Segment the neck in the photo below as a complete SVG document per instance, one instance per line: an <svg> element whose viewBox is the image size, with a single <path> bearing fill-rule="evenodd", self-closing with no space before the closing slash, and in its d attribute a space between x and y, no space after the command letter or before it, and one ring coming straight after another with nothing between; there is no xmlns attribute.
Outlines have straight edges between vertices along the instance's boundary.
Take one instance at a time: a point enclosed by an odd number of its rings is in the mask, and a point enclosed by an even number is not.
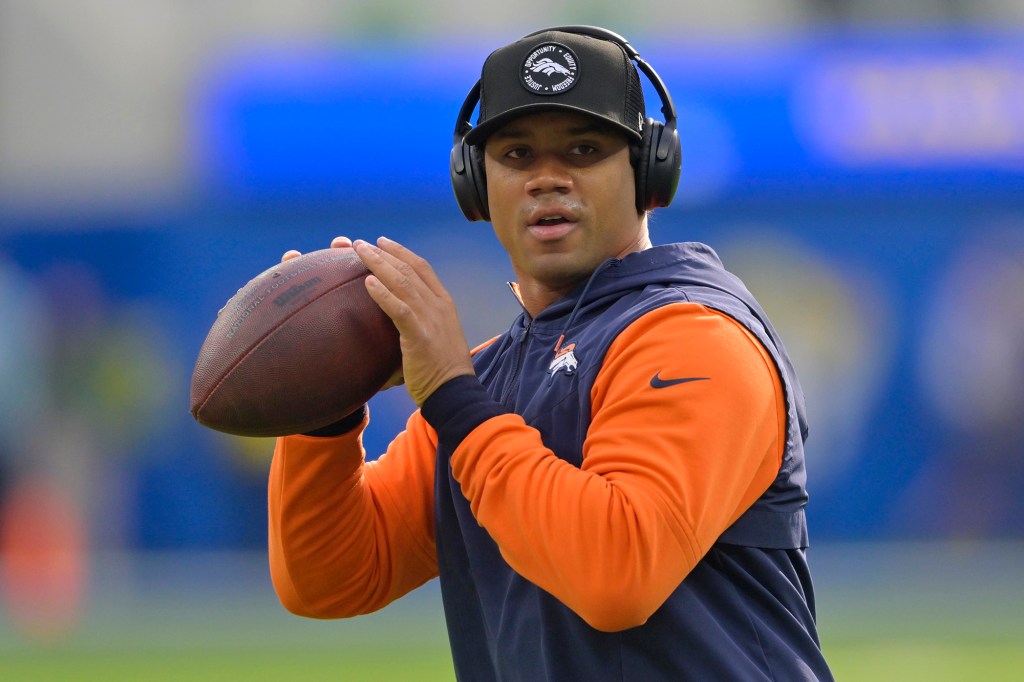
<svg viewBox="0 0 1024 682"><path fill-rule="evenodd" d="M549 288L537 282L520 284L516 289L521 305L531 318L535 317L548 307L571 291L577 283L561 288Z"/></svg>
<svg viewBox="0 0 1024 682"><path fill-rule="evenodd" d="M512 286L523 307L532 319L545 309L569 293L577 286L588 279L601 263L595 263L592 269L584 273L567 273L565 278L549 278L540 279L524 274L513 261L513 267L519 282ZM623 258L631 253L642 251L652 247L648 229L648 213L644 212L639 215L639 221L633 234L629 235L627 243L606 258Z"/></svg>
<svg viewBox="0 0 1024 682"><path fill-rule="evenodd" d="M594 274L596 267L584 276L556 283L546 282L530 278L520 278L518 283L512 285L513 289L525 311L533 318L554 303L568 294ZM642 239L628 248L609 258L622 258L631 253L642 251L653 247L645 231Z"/></svg>

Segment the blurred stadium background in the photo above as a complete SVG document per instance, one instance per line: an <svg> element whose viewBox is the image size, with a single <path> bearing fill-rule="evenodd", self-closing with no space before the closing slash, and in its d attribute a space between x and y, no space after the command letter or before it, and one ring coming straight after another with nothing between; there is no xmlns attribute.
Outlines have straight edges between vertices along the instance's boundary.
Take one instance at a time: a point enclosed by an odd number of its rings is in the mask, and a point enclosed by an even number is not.
<svg viewBox="0 0 1024 682"><path fill-rule="evenodd" d="M271 442L223 436L198 427L187 414L191 364L219 306L243 283L290 248L321 249L334 235L395 237L431 259L459 304L471 343L500 332L518 309L503 285L511 273L487 226L465 224L451 196L446 166L455 114L488 51L533 29L561 23L598 23L625 34L666 81L679 110L685 162L677 202L652 220L655 241L707 240L759 296L786 340L806 388L810 417L811 530L822 642L841 680L1018 680L1024 667L1024 122L1024 5L1016 0L723 0L713 3L572 1L503 3L330 0L175 2L171 0L0 0L0 283L7 306L0 318L0 675L1 679L452 679L435 585L380 613L350 622L313 622L289 616L275 602L265 564L265 481ZM405 395L393 390L374 399L367 447L378 453L412 407Z"/></svg>

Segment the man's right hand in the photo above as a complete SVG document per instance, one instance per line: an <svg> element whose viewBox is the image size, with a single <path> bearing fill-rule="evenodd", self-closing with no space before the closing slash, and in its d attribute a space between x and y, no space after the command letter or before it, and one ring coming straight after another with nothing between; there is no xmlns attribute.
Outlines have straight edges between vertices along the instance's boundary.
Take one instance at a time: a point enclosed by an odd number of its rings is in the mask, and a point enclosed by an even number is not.
<svg viewBox="0 0 1024 682"><path fill-rule="evenodd" d="M381 388L381 391L404 384L404 378L403 371L401 367L396 371ZM330 246L333 248L352 249L352 240L343 236L338 236L333 239ZM281 262L286 262L303 254L297 250L288 250L282 255Z"/></svg>
<svg viewBox="0 0 1024 682"><path fill-rule="evenodd" d="M454 302L427 261L397 242L381 236L375 245L360 240L355 243L355 250L372 274L366 278L366 286L370 295L391 318L400 334L404 375L410 396L419 408L434 391L449 380L459 376L476 376L472 360Z"/></svg>

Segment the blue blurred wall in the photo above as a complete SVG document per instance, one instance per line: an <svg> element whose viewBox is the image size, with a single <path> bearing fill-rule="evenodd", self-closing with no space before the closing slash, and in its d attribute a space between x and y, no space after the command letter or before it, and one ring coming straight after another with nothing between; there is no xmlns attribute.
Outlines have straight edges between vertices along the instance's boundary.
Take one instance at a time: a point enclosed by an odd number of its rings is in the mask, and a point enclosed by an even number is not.
<svg viewBox="0 0 1024 682"><path fill-rule="evenodd" d="M654 241L700 240L711 244L762 300L789 346L806 387L811 421L809 448L812 534L817 539L1024 537L1024 163L1024 42L1019 35L945 33L904 35L820 34L799 38L678 45L666 40L644 43L643 54L667 82L679 114L685 168L676 204L651 220ZM93 479L95 536L138 548L261 547L266 540L265 479L271 442L232 438L201 429L188 416L188 382L193 361L217 310L243 283L291 249L322 249L336 233L368 238L387 233L430 258L459 302L471 344L502 331L518 310L502 283L512 274L487 225L464 223L451 196L447 167L454 118L490 47L397 46L372 52L354 46L252 47L212 65L193 91L191 150L199 191L182 204L139 215L46 218L6 214L0 238L0 281L35 301L8 323L5 338L11 348L39 347L8 370L0 403L22 411L3 425L0 481L11 479L42 451L78 460L71 469ZM381 451L412 407L399 390L375 398L366 444L371 456ZM657 95L647 91L649 115L658 116ZM47 430L75 434L70 446ZM32 347L36 326L47 341Z"/></svg>

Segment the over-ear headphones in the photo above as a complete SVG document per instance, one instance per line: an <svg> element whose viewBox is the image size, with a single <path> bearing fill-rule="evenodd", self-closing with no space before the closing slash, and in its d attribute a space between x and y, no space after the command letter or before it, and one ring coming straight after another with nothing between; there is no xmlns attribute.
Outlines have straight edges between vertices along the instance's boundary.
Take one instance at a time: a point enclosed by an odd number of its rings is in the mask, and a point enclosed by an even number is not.
<svg viewBox="0 0 1024 682"><path fill-rule="evenodd" d="M527 34L524 38L550 31L557 31L582 35L612 42L620 46L628 57L653 85L661 100L665 123L649 118L644 122L635 171L637 212L641 212L667 206L671 203L678 184L681 164L681 150L677 130L676 110L664 83L655 71L621 35L599 27L578 25L551 27ZM478 146L466 144L463 138L474 128L470 118L480 100L481 82L479 79L468 94L459 112L454 132L454 142L450 159L450 175L457 202L469 221L490 221L482 148Z"/></svg>

